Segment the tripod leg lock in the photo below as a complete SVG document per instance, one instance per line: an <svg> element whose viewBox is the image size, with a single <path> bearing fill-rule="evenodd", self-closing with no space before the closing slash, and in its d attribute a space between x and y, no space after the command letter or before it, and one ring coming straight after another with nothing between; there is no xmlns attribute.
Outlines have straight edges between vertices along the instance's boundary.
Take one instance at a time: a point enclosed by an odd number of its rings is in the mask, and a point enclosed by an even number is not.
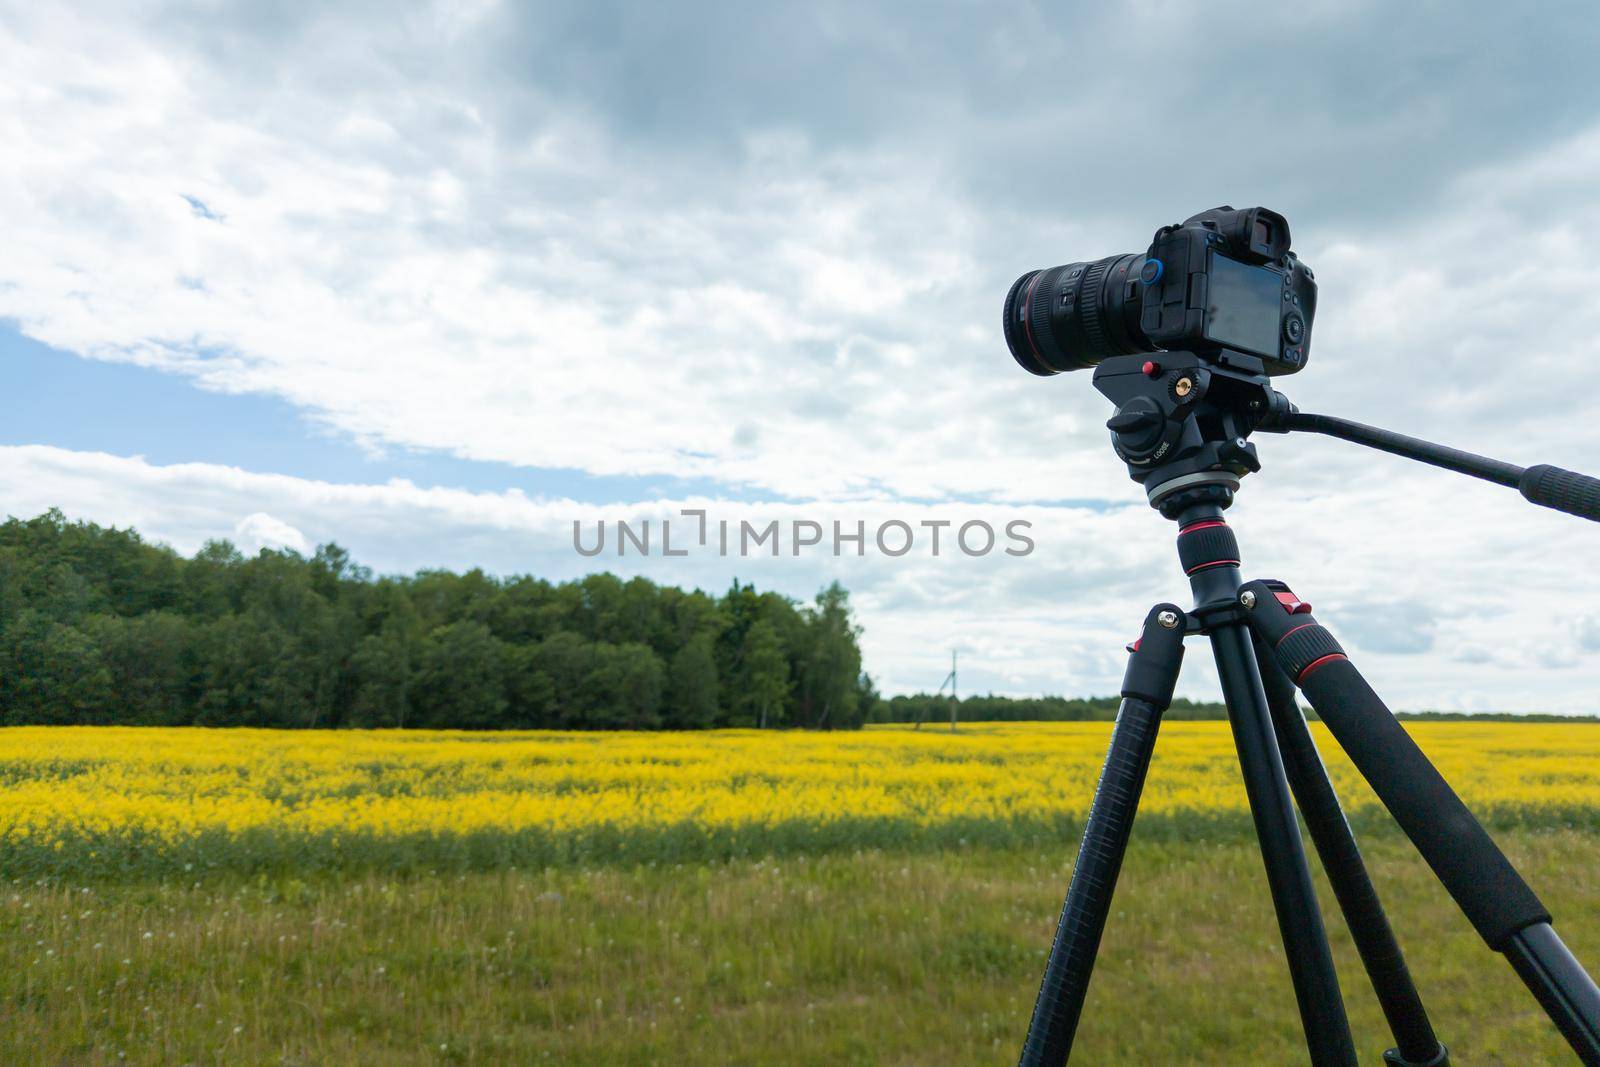
<svg viewBox="0 0 1600 1067"><path fill-rule="evenodd" d="M1256 589L1247 589L1240 595L1250 612L1247 621L1260 634L1285 672L1298 686L1315 670L1333 661L1347 659L1344 649L1326 628L1322 626L1310 615L1311 605L1297 599L1284 582L1264 580L1252 584L1269 594L1280 610L1254 610L1267 599Z"/></svg>
<svg viewBox="0 0 1600 1067"><path fill-rule="evenodd" d="M1173 695L1183 654L1183 640L1188 627L1188 619L1183 610L1172 604L1157 604L1147 615L1141 635L1129 648L1130 654L1121 691L1122 697L1143 699L1163 711L1169 706Z"/></svg>

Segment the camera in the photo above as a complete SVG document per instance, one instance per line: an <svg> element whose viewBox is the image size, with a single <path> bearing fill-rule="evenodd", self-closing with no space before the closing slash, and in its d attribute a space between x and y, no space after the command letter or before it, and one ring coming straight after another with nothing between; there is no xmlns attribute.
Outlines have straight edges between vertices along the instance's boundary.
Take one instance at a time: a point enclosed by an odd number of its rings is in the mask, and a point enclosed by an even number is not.
<svg viewBox="0 0 1600 1067"><path fill-rule="evenodd" d="M1040 376L1093 367L1108 357L1185 349L1207 360L1255 373L1290 374L1303 368L1308 358L1317 287L1312 272L1290 250L1290 230L1284 216L1261 207L1239 210L1223 205L1157 231L1147 252L1115 255L1097 261L1071 263L1026 273L1011 286L1003 309L1004 334L1013 357L1025 369Z"/></svg>

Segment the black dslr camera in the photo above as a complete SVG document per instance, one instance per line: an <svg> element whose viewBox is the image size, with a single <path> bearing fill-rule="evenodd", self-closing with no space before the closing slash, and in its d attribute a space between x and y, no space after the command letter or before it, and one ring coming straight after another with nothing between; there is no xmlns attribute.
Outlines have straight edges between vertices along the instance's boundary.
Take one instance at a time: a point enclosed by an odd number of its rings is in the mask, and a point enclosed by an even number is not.
<svg viewBox="0 0 1600 1067"><path fill-rule="evenodd" d="M1308 358L1316 291L1313 273L1290 252L1290 230L1283 216L1262 207L1239 211L1226 206L1200 213L1179 224L1158 229L1148 251L1032 271L1019 278L1006 295L1003 330L1012 355L1023 368L1039 376L1092 367L1108 357L1185 349L1207 360L1250 373L1287 374L1301 370Z"/></svg>

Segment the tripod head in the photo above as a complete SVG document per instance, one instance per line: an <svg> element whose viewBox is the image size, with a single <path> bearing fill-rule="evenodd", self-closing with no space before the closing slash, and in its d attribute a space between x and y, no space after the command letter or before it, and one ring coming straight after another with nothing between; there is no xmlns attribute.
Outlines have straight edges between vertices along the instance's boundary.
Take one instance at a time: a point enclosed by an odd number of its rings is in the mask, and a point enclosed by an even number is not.
<svg viewBox="0 0 1600 1067"><path fill-rule="evenodd" d="M1297 431L1320 433L1513 488L1530 502L1600 523L1600 480L1544 463L1526 468L1337 417L1303 413L1272 387L1259 359L1227 348L1199 355L1185 350L1108 358L1095 369L1092 385L1118 407L1107 423L1114 450L1127 466L1131 478L1145 487L1150 505L1172 520L1195 503L1229 507L1244 475L1260 470L1259 456L1247 437L1255 430L1278 433Z"/></svg>
<svg viewBox="0 0 1600 1067"><path fill-rule="evenodd" d="M1118 407L1108 424L1113 446L1134 480L1145 487L1150 504L1171 519L1194 503L1208 502L1227 508L1243 476L1260 469L1260 461L1247 436L1287 400L1271 387L1258 359L1225 349L1202 358L1194 352L1178 351L1115 357L1100 363L1093 376L1093 386Z"/></svg>

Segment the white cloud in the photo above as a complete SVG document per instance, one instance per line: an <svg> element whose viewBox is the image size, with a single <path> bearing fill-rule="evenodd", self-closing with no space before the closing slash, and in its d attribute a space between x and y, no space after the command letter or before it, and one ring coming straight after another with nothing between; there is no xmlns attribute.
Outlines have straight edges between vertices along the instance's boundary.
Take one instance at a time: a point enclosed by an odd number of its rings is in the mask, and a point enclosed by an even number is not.
<svg viewBox="0 0 1600 1067"><path fill-rule="evenodd" d="M247 554L253 555L262 549L287 549L303 554L307 553L310 547L303 534L292 526L264 512L255 512L241 519L233 528L233 542Z"/></svg>
<svg viewBox="0 0 1600 1067"><path fill-rule="evenodd" d="M218 390L276 393L361 441L449 451L463 457L612 474L674 474L750 484L792 497L870 494L1122 499L1127 490L1102 441L1103 403L1080 374L1040 383L1011 366L994 321L1006 283L1037 256L1093 255L1136 244L1187 194L1174 188L1154 215L1083 213L1113 175L1059 206L1068 223L1004 213L973 199L938 157L924 158L894 143L841 155L801 135L752 134L709 175L667 152L649 156L582 109L539 108L523 130L492 114L477 83L414 81L370 54L318 58L278 43L290 68L263 98L252 66L225 65L161 27L51 9L0 38L1 92L13 148L0 172L0 208L12 222L0 275L0 310L32 336L77 353L162 366ZM1600 361L1589 282L1600 270L1592 233L1600 208L1572 179L1592 167L1592 132L1541 157L1483 168L1459 179L1419 218L1366 231L1294 220L1324 289L1312 370L1285 384L1300 399L1481 441L1482 447L1590 447L1543 425L1551 373ZM425 55L438 26L425 18L387 28L399 49ZM1352 466L1293 469L1293 476L1335 492ZM1524 207L1554 189L1565 209L1527 215ZM325 76L337 59L347 81Z"/></svg>

